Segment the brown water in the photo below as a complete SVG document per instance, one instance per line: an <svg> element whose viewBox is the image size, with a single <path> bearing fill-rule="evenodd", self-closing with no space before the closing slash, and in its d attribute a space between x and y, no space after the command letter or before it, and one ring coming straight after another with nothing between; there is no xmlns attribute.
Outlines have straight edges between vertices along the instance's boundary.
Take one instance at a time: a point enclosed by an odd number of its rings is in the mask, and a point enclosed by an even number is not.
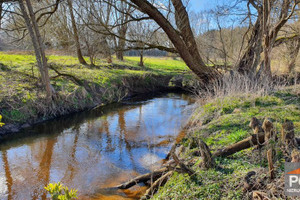
<svg viewBox="0 0 300 200"><path fill-rule="evenodd" d="M171 144L179 134L180 130L190 115L191 99L186 94L168 94L150 99L126 102L77 114L38 125L2 142L0 146L0 199L26 200L33 199L46 199L47 196L43 188L50 182L61 182L70 188L77 188L80 199L137 199L147 187L137 186L130 190L116 190L102 189L115 186L139 174L148 172L158 167L170 148Z"/></svg>

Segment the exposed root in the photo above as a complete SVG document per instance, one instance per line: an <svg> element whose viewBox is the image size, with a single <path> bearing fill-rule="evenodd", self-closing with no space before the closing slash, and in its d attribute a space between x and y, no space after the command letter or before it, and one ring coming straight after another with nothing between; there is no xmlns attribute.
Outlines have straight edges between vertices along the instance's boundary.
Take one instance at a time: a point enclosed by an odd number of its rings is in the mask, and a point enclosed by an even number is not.
<svg viewBox="0 0 300 200"><path fill-rule="evenodd" d="M162 176L164 174L169 170L169 169L165 167L158 170L154 171L150 173L145 174L138 176L133 179L129 180L129 181L124 183L117 186L116 187L116 188L121 189L127 189L139 183L143 182L143 183L148 181L151 180L155 180Z"/></svg>
<svg viewBox="0 0 300 200"><path fill-rule="evenodd" d="M168 180L172 175L173 173L173 171L170 171L168 172L155 181L151 186L146 192L145 195L140 199L148 199L150 198L158 191L159 187L163 186Z"/></svg>

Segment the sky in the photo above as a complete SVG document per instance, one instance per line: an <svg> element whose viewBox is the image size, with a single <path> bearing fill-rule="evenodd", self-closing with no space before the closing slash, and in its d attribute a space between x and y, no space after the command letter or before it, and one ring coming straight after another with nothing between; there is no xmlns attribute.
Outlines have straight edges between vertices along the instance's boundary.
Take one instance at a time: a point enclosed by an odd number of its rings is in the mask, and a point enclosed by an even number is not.
<svg viewBox="0 0 300 200"><path fill-rule="evenodd" d="M197 12L198 11L209 10L213 8L219 3L223 1L224 3L224 0L190 0L190 5L189 9L190 9Z"/></svg>

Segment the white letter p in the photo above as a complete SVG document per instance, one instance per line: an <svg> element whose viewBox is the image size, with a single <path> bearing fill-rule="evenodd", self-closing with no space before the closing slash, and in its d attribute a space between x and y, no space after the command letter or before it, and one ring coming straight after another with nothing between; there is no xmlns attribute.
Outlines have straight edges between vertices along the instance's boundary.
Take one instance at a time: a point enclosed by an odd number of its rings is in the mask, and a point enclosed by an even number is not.
<svg viewBox="0 0 300 200"><path fill-rule="evenodd" d="M289 185L291 188L293 183L297 183L298 181L298 176L292 175L290 175L289 178Z"/></svg>

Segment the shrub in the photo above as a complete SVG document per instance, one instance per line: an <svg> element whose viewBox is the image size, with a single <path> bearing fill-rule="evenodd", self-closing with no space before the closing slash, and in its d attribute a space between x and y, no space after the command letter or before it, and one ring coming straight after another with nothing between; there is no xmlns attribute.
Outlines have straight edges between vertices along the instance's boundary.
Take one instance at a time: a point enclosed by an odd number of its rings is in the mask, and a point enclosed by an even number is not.
<svg viewBox="0 0 300 200"><path fill-rule="evenodd" d="M77 199L77 190L73 189L69 190L68 187L64 186L59 182L57 183L51 183L46 187L45 188L51 196L52 200L70 200Z"/></svg>

